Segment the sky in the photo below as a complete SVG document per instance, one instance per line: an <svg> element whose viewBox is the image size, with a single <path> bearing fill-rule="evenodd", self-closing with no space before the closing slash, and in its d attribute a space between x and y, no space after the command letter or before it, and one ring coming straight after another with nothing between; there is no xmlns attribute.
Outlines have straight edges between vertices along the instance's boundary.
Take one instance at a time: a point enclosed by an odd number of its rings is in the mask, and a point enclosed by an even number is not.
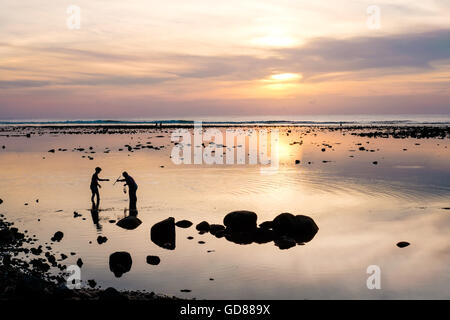
<svg viewBox="0 0 450 320"><path fill-rule="evenodd" d="M374 0L370 1L234 0L221 1L201 0L129 0L62 0L56 1L32 0L0 0L0 119L67 119L194 118L198 116L263 116L374 114L450 114L450 0Z"/></svg>

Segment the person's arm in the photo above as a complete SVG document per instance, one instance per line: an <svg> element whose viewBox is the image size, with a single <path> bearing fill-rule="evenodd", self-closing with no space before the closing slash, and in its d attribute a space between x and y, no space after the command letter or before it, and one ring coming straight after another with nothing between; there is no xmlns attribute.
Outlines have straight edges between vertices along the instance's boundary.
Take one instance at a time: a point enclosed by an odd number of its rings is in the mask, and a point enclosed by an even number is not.
<svg viewBox="0 0 450 320"><path fill-rule="evenodd" d="M102 179L100 178L97 180L102 181L110 181L110 179Z"/></svg>
<svg viewBox="0 0 450 320"><path fill-rule="evenodd" d="M117 182L126 182L126 180L124 179L118 179Z"/></svg>

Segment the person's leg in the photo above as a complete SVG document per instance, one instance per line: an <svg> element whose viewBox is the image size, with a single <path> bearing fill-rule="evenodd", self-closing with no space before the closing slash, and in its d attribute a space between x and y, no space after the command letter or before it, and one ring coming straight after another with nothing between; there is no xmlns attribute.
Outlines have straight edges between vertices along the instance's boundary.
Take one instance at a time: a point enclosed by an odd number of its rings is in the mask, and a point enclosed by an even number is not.
<svg viewBox="0 0 450 320"><path fill-rule="evenodd" d="M130 211L135 211L136 209L137 198L136 194L136 190L129 189L129 198L130 202L129 207Z"/></svg>
<svg viewBox="0 0 450 320"><path fill-rule="evenodd" d="M99 206L100 200L99 190L97 188L96 193L97 201L96 205L98 209Z"/></svg>

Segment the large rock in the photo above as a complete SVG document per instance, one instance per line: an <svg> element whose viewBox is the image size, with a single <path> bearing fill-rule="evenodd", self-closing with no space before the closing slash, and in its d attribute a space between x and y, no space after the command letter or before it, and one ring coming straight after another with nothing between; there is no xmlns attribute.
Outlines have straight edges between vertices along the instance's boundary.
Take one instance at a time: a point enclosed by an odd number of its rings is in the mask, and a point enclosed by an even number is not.
<svg viewBox="0 0 450 320"><path fill-rule="evenodd" d="M154 243L163 248L170 250L174 250L176 245L175 242L175 218L171 217L164 220L153 225L151 229L151 239Z"/></svg>
<svg viewBox="0 0 450 320"><path fill-rule="evenodd" d="M125 273L130 271L132 264L132 260L131 255L127 252L116 252L112 254L111 254L109 258L109 265L110 269L114 274L117 278L119 278Z"/></svg>
<svg viewBox="0 0 450 320"><path fill-rule="evenodd" d="M288 236L294 239L299 243L308 242L312 240L318 231L319 229L313 219L307 216L301 215L295 215L288 213L282 213L273 220L272 227L274 231L278 236Z"/></svg>
<svg viewBox="0 0 450 320"><path fill-rule="evenodd" d="M116 225L124 229L130 230L134 230L135 229L140 225L141 225L142 221L136 217L131 215L127 217L122 219L116 223Z"/></svg>
<svg viewBox="0 0 450 320"><path fill-rule="evenodd" d="M255 230L257 226L256 224L257 218L256 213L249 211L235 211L227 214L224 218L224 225L233 232L250 232Z"/></svg>

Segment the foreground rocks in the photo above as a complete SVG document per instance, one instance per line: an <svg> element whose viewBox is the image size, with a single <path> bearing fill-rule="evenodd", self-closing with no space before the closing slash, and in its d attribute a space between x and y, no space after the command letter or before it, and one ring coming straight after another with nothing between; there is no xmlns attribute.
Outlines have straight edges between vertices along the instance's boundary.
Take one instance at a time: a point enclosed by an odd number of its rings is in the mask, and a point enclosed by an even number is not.
<svg viewBox="0 0 450 320"><path fill-rule="evenodd" d="M28 261L20 253L28 254L29 250L24 246L30 242L38 240L36 239L27 237L11 224L0 218L0 301L21 300L48 300L52 301L57 300L130 300L178 300L178 298L138 291L118 291L113 288L107 288L106 290L94 289L97 283L93 280L88 280L85 287L78 289L69 289L66 285L66 274L63 272L57 274L50 272L55 263L54 255L47 251L44 255L46 258L35 258ZM122 255L116 255L113 259L114 269L118 268L122 272L127 269L127 258ZM41 245L34 251L40 255L43 251ZM62 270L66 270L65 266L57 265ZM82 265L81 259L79 259L80 264Z"/></svg>

